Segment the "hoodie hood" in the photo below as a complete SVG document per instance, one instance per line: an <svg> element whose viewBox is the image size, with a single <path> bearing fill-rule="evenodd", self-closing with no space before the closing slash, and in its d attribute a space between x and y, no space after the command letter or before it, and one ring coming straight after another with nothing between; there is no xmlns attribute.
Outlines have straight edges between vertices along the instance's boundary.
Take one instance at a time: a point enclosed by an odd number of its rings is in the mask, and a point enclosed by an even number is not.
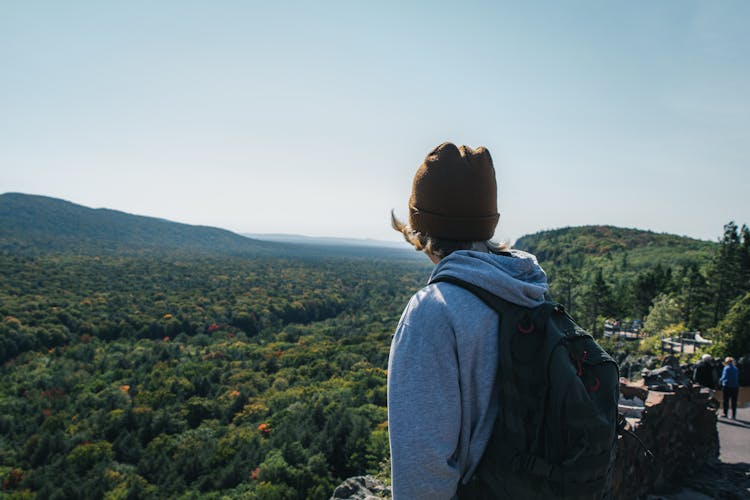
<svg viewBox="0 0 750 500"><path fill-rule="evenodd" d="M510 256L467 250L461 250L452 253L439 262L430 277L430 281L440 276L449 276L461 279L486 290L506 300L524 307L534 307L543 303L545 299L544 295L548 290L546 273L538 264L535 256L519 250L510 250Z"/></svg>

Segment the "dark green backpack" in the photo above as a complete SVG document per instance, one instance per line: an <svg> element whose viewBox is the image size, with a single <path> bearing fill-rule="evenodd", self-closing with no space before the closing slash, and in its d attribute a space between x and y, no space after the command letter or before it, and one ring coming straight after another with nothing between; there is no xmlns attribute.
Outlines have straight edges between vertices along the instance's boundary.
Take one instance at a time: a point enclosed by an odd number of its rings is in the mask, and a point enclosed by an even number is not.
<svg viewBox="0 0 750 500"><path fill-rule="evenodd" d="M499 363L495 388L500 403L499 412L488 446L472 479L459 487L458 498L483 499L509 498L516 499L557 498L596 499L609 497L616 450L618 420L619 374L617 364L585 331L578 326L559 304L548 302L532 309L513 304L473 285L451 277L439 277L432 282L444 281L463 287L477 296L499 314Z"/></svg>

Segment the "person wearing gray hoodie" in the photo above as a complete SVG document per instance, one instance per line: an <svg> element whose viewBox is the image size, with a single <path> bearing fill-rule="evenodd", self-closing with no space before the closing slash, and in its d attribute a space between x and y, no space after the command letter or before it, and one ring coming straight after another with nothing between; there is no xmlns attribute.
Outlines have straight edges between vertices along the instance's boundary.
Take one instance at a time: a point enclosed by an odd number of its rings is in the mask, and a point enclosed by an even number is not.
<svg viewBox="0 0 750 500"><path fill-rule="evenodd" d="M499 410L494 387L498 358L498 319L496 313L470 292L451 283L437 282L426 286L413 296L403 312L392 341L388 367L388 408L393 499L453 499L462 484L470 480L487 446ZM489 152L483 148L474 149L445 142L429 153L415 176L409 206L409 225L404 224L392 215L392 224L417 250L425 252L436 265L429 281L448 275L466 281L518 305L533 307L542 303L548 290L546 276L533 255L493 243L491 239L498 221L495 173Z"/></svg>

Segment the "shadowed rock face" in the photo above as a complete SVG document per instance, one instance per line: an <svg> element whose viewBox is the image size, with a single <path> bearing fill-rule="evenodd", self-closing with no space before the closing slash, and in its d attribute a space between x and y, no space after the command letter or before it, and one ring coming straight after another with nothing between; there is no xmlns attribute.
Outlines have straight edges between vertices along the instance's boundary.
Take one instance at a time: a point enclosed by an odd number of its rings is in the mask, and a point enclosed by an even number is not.
<svg viewBox="0 0 750 500"><path fill-rule="evenodd" d="M628 418L628 423L633 431L654 454L653 460L645 457L643 448L635 439L625 435L619 439L613 489L615 499L626 499L641 498L649 493L667 490L674 483L680 483L685 478L718 462L719 446L716 412L717 404L709 389L692 384L689 379L684 379L679 369L664 367L647 374L643 373L648 385L633 384L623 378L621 385L622 400L643 401L643 409L639 418Z"/></svg>

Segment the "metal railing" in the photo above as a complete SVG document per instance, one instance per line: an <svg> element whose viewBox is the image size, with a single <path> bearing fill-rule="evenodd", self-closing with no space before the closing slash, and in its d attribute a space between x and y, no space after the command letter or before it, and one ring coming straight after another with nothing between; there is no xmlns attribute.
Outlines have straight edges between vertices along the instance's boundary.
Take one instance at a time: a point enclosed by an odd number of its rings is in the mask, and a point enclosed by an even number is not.
<svg viewBox="0 0 750 500"><path fill-rule="evenodd" d="M699 332L683 332L678 335L680 336L664 338L661 339L661 349L662 353L694 353L697 348L706 345L710 345L712 341L703 338Z"/></svg>

